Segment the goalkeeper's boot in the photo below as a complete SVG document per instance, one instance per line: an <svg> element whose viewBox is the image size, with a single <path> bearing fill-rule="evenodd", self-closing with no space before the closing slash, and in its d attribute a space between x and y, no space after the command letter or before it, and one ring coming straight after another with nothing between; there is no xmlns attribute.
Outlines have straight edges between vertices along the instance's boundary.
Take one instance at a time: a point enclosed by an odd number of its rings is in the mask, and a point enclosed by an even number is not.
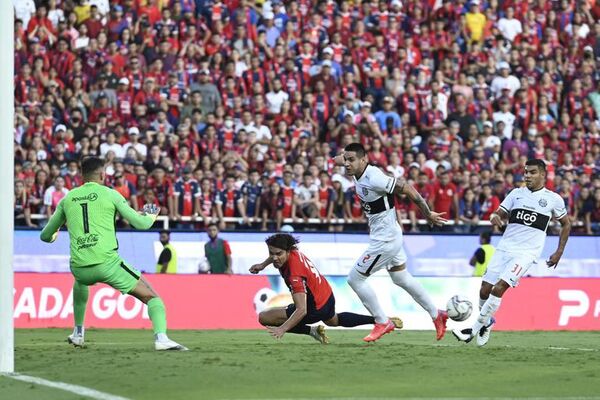
<svg viewBox="0 0 600 400"><path fill-rule="evenodd" d="M390 318L384 323L376 323L373 328L370 334L363 338L364 341L369 342L373 342L377 340L387 333L391 332L396 328L394 323Z"/></svg>
<svg viewBox="0 0 600 400"><path fill-rule="evenodd" d="M488 342L490 337L491 331L492 326L495 324L496 320L492 317L490 320L489 324L488 324L480 329L476 337L476 342L479 347L486 345Z"/></svg>
<svg viewBox="0 0 600 400"><path fill-rule="evenodd" d="M165 339L167 340L156 340L155 343L155 350L158 351L167 351L165 350L174 351L186 351L189 349L188 348L173 341L169 339Z"/></svg>
<svg viewBox="0 0 600 400"><path fill-rule="evenodd" d="M433 321L436 331L436 338L439 342L444 336L446 331L446 325L448 318L448 314L446 311L442 310L438 310L438 315Z"/></svg>
<svg viewBox="0 0 600 400"><path fill-rule="evenodd" d="M79 332L77 328L74 329L73 333L68 336L67 341L70 345L71 344L76 347L84 347L84 331L83 326Z"/></svg>
<svg viewBox="0 0 600 400"><path fill-rule="evenodd" d="M467 343L468 343L472 340L474 336L471 328L468 328L460 330L455 328L452 332L455 337L460 341Z"/></svg>
<svg viewBox="0 0 600 400"><path fill-rule="evenodd" d="M325 327L321 325L317 325L319 326L312 326L310 329L310 336L322 344L329 344L329 339L325 332Z"/></svg>

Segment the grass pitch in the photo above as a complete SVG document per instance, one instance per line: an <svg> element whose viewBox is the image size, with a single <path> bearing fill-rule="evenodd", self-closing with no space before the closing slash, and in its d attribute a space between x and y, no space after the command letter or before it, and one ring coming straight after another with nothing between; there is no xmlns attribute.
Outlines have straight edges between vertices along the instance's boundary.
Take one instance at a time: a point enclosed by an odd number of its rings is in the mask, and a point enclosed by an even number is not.
<svg viewBox="0 0 600 400"><path fill-rule="evenodd" d="M365 344L361 339L367 331L349 330L328 330L332 344L320 345L310 337L288 334L280 341L275 341L264 331L171 331L169 336L190 348L190 352L156 352L152 350L152 336L150 331L116 330L90 330L86 332L86 349L74 349L64 341L70 331L61 329L16 330L16 369L19 373L87 387L132 399L352 399L413 398L573 398L600 399L600 332L493 332L489 345L483 348L457 342L449 331L443 341L435 342L433 332L402 331L389 334L375 344ZM0 399L79 399L83 397L59 390L0 377Z"/></svg>

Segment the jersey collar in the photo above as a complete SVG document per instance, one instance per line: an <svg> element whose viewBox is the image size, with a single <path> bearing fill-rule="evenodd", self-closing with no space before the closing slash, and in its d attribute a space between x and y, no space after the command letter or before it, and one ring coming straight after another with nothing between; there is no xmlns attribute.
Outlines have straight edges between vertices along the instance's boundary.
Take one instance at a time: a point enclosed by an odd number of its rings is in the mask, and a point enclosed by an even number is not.
<svg viewBox="0 0 600 400"><path fill-rule="evenodd" d="M367 164L365 168L361 174L360 176L356 177L355 176L356 181L361 180L359 179L363 177L365 173L367 168L368 168L370 164Z"/></svg>
<svg viewBox="0 0 600 400"><path fill-rule="evenodd" d="M544 187L546 186L542 186L540 189L534 190L530 190L528 187L527 190L531 193L535 193L540 191L546 188Z"/></svg>

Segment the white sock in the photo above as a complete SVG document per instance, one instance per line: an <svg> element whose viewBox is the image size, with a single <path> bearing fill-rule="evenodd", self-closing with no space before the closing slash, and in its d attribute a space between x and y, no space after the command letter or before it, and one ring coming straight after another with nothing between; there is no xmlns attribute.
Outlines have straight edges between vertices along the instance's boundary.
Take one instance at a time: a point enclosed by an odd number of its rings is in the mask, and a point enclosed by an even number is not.
<svg viewBox="0 0 600 400"><path fill-rule="evenodd" d="M473 326L472 329L473 334L476 334L482 327L487 325L492 317L498 309L501 303L502 297L497 297L492 294L491 293L489 297L481 309L480 314Z"/></svg>
<svg viewBox="0 0 600 400"><path fill-rule="evenodd" d="M155 341L161 342L165 342L169 340L168 335L167 337L166 333L158 333L156 334L155 335Z"/></svg>
<svg viewBox="0 0 600 400"><path fill-rule="evenodd" d="M485 299L479 298L479 308L480 312L481 310L483 307L483 306L487 300L488 299Z"/></svg>
<svg viewBox="0 0 600 400"><path fill-rule="evenodd" d="M426 310L430 315L432 319L436 319L438 315L438 309L434 304L431 298L418 281L405 269L400 271L389 272L390 275L393 282L408 292L418 304Z"/></svg>
<svg viewBox="0 0 600 400"><path fill-rule="evenodd" d="M375 292L372 288L366 281L367 277L361 274L355 269L353 268L349 274L348 279L348 283L358 296L367 310L368 310L375 319L375 323L383 323L387 322L388 318L379 303Z"/></svg>
<svg viewBox="0 0 600 400"><path fill-rule="evenodd" d="M316 337L317 333L317 331L318 325L315 325L310 327L310 335L314 337Z"/></svg>

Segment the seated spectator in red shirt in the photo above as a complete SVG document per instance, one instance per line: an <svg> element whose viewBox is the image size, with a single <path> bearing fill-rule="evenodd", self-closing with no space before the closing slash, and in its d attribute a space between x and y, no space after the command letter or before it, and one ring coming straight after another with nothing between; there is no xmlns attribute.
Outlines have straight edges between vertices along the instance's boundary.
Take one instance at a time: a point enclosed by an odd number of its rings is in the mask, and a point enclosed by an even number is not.
<svg viewBox="0 0 600 400"><path fill-rule="evenodd" d="M459 209L457 188L450 180L448 172L444 171L439 174L439 180L433 186L431 190L432 195L428 201L432 209L445 214L449 218L454 218L455 222L459 222Z"/></svg>

